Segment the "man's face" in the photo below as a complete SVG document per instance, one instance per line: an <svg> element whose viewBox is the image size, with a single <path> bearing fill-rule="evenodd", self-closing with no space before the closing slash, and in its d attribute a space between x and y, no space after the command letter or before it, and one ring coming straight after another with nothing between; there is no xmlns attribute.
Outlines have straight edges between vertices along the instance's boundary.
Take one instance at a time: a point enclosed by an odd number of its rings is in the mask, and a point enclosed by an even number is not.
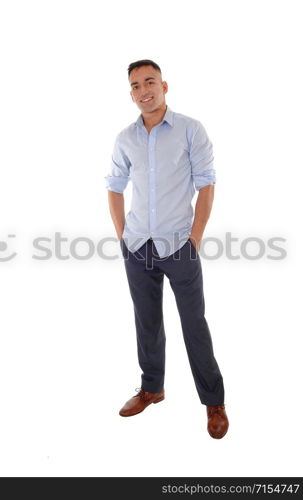
<svg viewBox="0 0 303 500"><path fill-rule="evenodd" d="M162 81L161 74L151 66L142 66L132 70L129 76L129 80L131 87L130 93L133 101L143 113L147 113L152 112L159 108L165 104L165 95L168 89L167 83Z"/></svg>

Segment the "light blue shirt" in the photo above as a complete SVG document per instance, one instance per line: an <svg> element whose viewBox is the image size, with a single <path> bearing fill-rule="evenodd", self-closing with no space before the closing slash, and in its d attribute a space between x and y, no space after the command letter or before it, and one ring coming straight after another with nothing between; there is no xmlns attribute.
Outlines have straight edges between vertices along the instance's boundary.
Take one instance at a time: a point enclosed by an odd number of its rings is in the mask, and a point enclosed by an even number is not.
<svg viewBox="0 0 303 500"><path fill-rule="evenodd" d="M212 145L203 125L197 120L173 111L167 106L162 122L152 128L149 134L144 125L142 115L133 123L121 131L115 141L110 169L106 178L106 189L122 194L129 181L132 180L132 198L130 211L127 213L122 237L126 245L131 252L137 251L148 239L153 238L159 257L167 257L182 247L188 240L192 225L194 212L191 202L195 192L208 185L217 183L213 166L213 154Z"/></svg>

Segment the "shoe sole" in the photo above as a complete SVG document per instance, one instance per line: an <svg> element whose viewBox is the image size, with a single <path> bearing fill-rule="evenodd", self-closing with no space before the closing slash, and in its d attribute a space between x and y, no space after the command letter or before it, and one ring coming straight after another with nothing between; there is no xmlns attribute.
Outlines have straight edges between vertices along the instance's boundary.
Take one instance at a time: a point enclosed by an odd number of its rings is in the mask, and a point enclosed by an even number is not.
<svg viewBox="0 0 303 500"><path fill-rule="evenodd" d="M138 412L127 415L123 414L122 415L119 411L119 415L125 417L129 417L134 416L142 412L149 406L152 404L155 404L160 402L164 400L166 398L163 396L155 400L150 403L144 408Z"/></svg>
<svg viewBox="0 0 303 500"><path fill-rule="evenodd" d="M212 437L214 439L218 439L216 440L221 439L228 433L226 431L223 435L219 436L213 436L213 435L209 433L210 437Z"/></svg>
<svg viewBox="0 0 303 500"><path fill-rule="evenodd" d="M208 431L209 435L214 439L222 439L227 433L229 429L229 424L225 432L225 433L220 436L216 436L211 434L209 431L208 429Z"/></svg>

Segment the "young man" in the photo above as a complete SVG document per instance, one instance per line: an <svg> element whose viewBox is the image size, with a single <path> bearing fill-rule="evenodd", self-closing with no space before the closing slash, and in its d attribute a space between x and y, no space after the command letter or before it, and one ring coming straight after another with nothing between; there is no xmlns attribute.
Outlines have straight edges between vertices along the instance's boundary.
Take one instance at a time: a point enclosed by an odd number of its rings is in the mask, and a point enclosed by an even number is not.
<svg viewBox="0 0 303 500"><path fill-rule="evenodd" d="M220 439L226 434L229 424L225 410L223 378L214 355L211 336L204 314L205 309L201 263L198 252L205 227L211 211L214 196L215 172L213 165L212 145L202 124L197 120L172 111L166 104L165 97L168 90L167 82L163 81L160 67L152 60L142 60L129 64L128 71L131 98L142 112L137 120L119 133L115 142L110 172L106 177L110 213L120 242L130 291L134 306L139 366L143 370L140 391L128 401L119 412L121 416L130 416L140 413L150 404L164 400L165 336L162 306L164 274L168 278L174 294L181 322L184 340L194 380L201 403L207 406L208 432L214 438ZM125 220L123 192L129 180L133 183L132 207ZM191 202L196 188L199 192L195 207L194 221Z"/></svg>

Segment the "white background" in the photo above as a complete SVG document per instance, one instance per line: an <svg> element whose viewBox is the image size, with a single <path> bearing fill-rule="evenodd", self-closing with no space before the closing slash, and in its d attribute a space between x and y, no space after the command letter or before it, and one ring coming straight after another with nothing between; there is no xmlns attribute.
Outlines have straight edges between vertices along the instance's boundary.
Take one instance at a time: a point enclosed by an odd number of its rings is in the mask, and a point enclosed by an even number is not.
<svg viewBox="0 0 303 500"><path fill-rule="evenodd" d="M201 0L137 2L58 1L2 1L0 5L1 89L1 144L0 221L1 259L16 251L14 259L0 262L0 306L1 328L0 365L0 475L6 476L302 476L302 339L301 213L298 202L302 194L302 26L299 1L205 1ZM240 243L247 237L261 237L267 248L261 259L202 259L207 319L211 330L215 353L224 379L226 409L230 422L229 433L221 440L213 440L207 433L206 409L199 401L189 366L174 298L167 279L164 284L164 315L167 338L165 401L130 419L121 418L117 412L140 384L141 371L137 362L133 310L120 249L116 240L106 245L107 253L118 257L114 260L103 260L94 248L103 237L117 237L109 214L105 179L116 133L136 119L140 110L131 102L127 77L128 64L144 57L157 61L170 88L165 100L171 109L202 121L214 146L217 177L213 210L204 236L223 240L228 231L240 241L234 243L234 253L239 254ZM73 258L69 250L71 242L78 237L91 239L94 255L88 259ZM268 238L285 237L286 259L269 260ZM33 240L38 237L50 238L51 259L34 260ZM55 255L54 236L57 231L65 238L61 250L69 259L60 259ZM78 255L88 253L86 243L77 247ZM127 211L131 189L130 185L125 192ZM253 254L253 245L246 250Z"/></svg>

